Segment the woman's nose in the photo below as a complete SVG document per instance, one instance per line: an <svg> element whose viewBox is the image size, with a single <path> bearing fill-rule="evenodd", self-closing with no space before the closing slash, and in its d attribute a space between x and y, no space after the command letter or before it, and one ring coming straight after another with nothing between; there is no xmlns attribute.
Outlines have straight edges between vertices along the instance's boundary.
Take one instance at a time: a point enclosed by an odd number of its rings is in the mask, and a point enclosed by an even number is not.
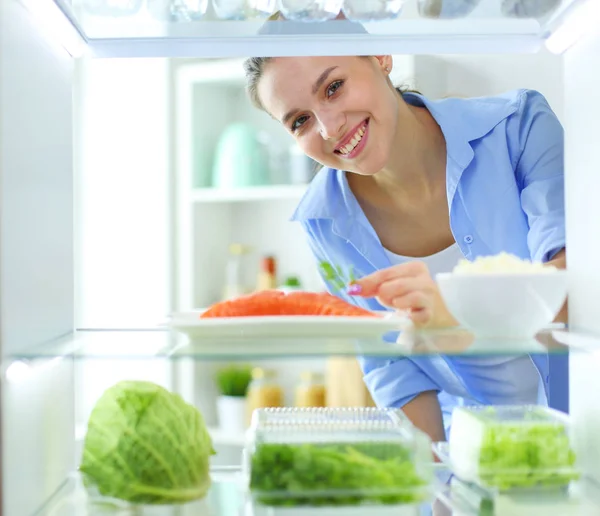
<svg viewBox="0 0 600 516"><path fill-rule="evenodd" d="M342 114L324 113L319 116L320 131L321 135L324 140L337 140L343 133L345 125L345 118Z"/></svg>

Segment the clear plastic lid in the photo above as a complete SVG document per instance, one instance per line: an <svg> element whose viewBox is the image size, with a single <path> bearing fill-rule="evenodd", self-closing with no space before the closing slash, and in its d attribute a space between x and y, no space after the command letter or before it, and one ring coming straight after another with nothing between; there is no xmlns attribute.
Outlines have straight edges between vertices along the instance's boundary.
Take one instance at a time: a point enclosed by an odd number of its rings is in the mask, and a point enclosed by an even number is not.
<svg viewBox="0 0 600 516"><path fill-rule="evenodd" d="M487 488L495 488L503 491L529 489L552 489L563 488L579 477L575 454L572 447L569 419L567 415L545 407L527 405L523 406L457 407L452 415L452 428L449 441L449 458L453 471L459 478L476 483Z"/></svg>
<svg viewBox="0 0 600 516"><path fill-rule="evenodd" d="M276 408L254 410L245 452L245 469L250 492L256 503L271 506L339 506L366 504L419 504L430 496L433 477L431 443L428 437L413 426L400 410L367 408Z"/></svg>

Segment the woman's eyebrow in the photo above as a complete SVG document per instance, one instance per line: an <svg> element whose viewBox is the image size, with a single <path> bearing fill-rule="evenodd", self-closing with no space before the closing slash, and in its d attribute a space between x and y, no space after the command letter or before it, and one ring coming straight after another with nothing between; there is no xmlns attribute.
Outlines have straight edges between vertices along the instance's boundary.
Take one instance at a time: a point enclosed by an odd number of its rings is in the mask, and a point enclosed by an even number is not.
<svg viewBox="0 0 600 516"><path fill-rule="evenodd" d="M332 66L323 71L317 79L314 84L312 88L312 93L313 95L317 93L323 84L327 79L331 73L333 71L339 67L335 66ZM300 110L296 109L293 109L288 112L285 115L282 119L282 123L285 124Z"/></svg>
<svg viewBox="0 0 600 516"><path fill-rule="evenodd" d="M322 85L327 79L331 72L337 68L339 68L337 66L333 66L328 68L319 76L319 77L315 82L312 89L312 94L316 94Z"/></svg>

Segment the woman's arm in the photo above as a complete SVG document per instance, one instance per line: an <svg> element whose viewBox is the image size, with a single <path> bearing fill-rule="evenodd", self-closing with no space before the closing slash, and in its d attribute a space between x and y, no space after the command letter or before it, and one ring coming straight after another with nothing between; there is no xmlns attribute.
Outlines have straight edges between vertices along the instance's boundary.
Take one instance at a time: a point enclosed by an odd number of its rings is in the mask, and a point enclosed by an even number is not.
<svg viewBox="0 0 600 516"><path fill-rule="evenodd" d="M529 224L528 242L532 259L543 261L560 269L566 269L565 199L564 201L564 130L558 118L549 105L544 96L537 92L530 91L524 94L518 114L508 123L507 134L516 160L515 175L521 187L521 203ZM568 322L568 303L564 304L554 322Z"/></svg>
<svg viewBox="0 0 600 516"><path fill-rule="evenodd" d="M446 439L441 409L436 391L427 391L419 394L412 400L402 407L402 410L415 426L428 434L433 441L445 441Z"/></svg>

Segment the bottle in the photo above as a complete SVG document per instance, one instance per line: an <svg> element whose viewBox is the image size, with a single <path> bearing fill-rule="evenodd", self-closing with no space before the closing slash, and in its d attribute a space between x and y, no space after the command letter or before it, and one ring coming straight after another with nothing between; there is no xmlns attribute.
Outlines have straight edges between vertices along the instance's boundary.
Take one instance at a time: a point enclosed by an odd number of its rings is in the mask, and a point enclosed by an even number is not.
<svg viewBox="0 0 600 516"><path fill-rule="evenodd" d="M247 395L247 405L248 411L247 418L249 424L254 410L259 408L282 407L284 402L283 390L277 382L277 372L271 369L255 368L252 371L252 380L248 388Z"/></svg>
<svg viewBox="0 0 600 516"><path fill-rule="evenodd" d="M251 251L251 248L239 243L232 243L229 247L229 255L226 266L225 277L225 286L223 292L223 296L224 300L234 298L242 295L247 292L242 283L241 276L242 258Z"/></svg>
<svg viewBox="0 0 600 516"><path fill-rule="evenodd" d="M304 371L301 375L301 380L296 388L295 395L295 407L326 407L326 392L324 378L323 374L309 371Z"/></svg>
<svg viewBox="0 0 600 516"><path fill-rule="evenodd" d="M262 259L257 281L256 291L261 291L275 289L277 288L277 278L276 280L277 272L277 265L275 257L271 256L266 256Z"/></svg>

